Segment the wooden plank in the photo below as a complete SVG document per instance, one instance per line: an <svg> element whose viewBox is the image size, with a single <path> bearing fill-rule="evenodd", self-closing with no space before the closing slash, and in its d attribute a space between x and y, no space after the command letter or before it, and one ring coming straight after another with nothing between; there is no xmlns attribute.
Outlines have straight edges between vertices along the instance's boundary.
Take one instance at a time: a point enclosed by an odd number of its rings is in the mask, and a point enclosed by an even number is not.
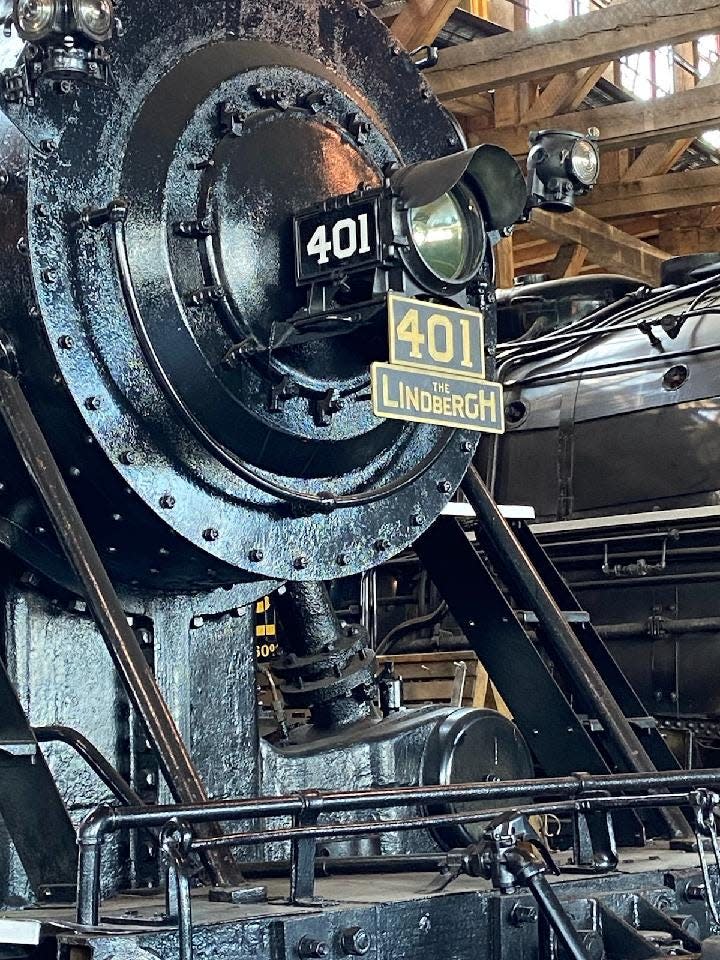
<svg viewBox="0 0 720 960"><path fill-rule="evenodd" d="M403 682L402 686L403 696L403 702L408 703L422 701L422 702L439 701L450 702L453 690L453 680L435 680L433 681L417 681ZM466 683L464 698L472 698L472 685Z"/></svg>
<svg viewBox="0 0 720 960"><path fill-rule="evenodd" d="M611 61L631 53L690 40L703 34L720 32L720 4L715 0L626 0L626 2L541 27L513 31L497 36L478 39L457 45L441 52L439 65L430 74L433 86L440 97L446 99L525 81L537 80L557 73L574 71L582 67Z"/></svg>
<svg viewBox="0 0 720 960"><path fill-rule="evenodd" d="M397 40L410 51L422 46L433 44L454 11L458 4L458 0L408 0L408 2L398 15L392 25L392 31Z"/></svg>
<svg viewBox="0 0 720 960"><path fill-rule="evenodd" d="M558 279L578 276L588 256L588 248L578 243L570 243L561 246L556 256L547 271L550 279Z"/></svg>
<svg viewBox="0 0 720 960"><path fill-rule="evenodd" d="M608 270L620 272L653 285L659 285L662 263L669 259L669 255L646 243L590 215L583 210L578 209L569 214L551 213L539 210L533 211L530 223L535 231L546 238L564 243L571 242L587 247L593 264L597 264Z"/></svg>
<svg viewBox="0 0 720 960"><path fill-rule="evenodd" d="M523 116L523 123L528 124L532 122L537 118L548 118L564 111L575 110L597 83L607 68L607 64L602 63L576 72L561 74L554 76L539 96Z"/></svg>
<svg viewBox="0 0 720 960"><path fill-rule="evenodd" d="M599 145L603 149L617 148L627 145L639 146L643 144L676 140L679 136L701 133L720 123L720 82L651 101L634 101L574 112L549 118L537 118L532 124L524 123L512 129L484 131L484 140L502 146L515 156L527 154L529 136L532 130L544 126L544 119L552 119L552 127L583 132L592 127L600 130Z"/></svg>
<svg viewBox="0 0 720 960"><path fill-rule="evenodd" d="M679 139L669 145L663 143L651 144L645 147L625 173L622 179L631 180L668 173L683 154L687 151L694 141L694 137ZM720 82L720 60L711 67L707 76L700 81L697 86L701 87L710 86ZM676 88L691 89L687 81L682 86L678 84Z"/></svg>
<svg viewBox="0 0 720 960"><path fill-rule="evenodd" d="M595 217L606 218L617 215L619 210L628 215L659 213L697 207L706 207L720 203L720 167L715 166L701 169L650 177L635 181L599 185L582 204L583 210Z"/></svg>
<svg viewBox="0 0 720 960"><path fill-rule="evenodd" d="M512 237L502 239L494 248L495 276L496 287L506 289L512 287L514 283L515 270L513 244Z"/></svg>
<svg viewBox="0 0 720 960"><path fill-rule="evenodd" d="M383 654L377 658L378 663L383 664L387 662L400 663L426 663L430 664L450 662L458 660L472 661L477 662L477 658L474 652L461 650L459 651L445 651L425 652L413 654L403 653L396 655Z"/></svg>

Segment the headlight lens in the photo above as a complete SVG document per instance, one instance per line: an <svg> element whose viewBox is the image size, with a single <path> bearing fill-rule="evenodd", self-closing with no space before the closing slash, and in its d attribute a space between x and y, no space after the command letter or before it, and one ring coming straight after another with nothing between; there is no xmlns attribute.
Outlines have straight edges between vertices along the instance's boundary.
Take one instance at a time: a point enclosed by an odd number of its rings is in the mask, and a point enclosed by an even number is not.
<svg viewBox="0 0 720 960"><path fill-rule="evenodd" d="M580 139L574 145L571 151L570 160L572 173L583 186L591 186L596 183L599 173L599 155L597 149L593 143L586 139Z"/></svg>
<svg viewBox="0 0 720 960"><path fill-rule="evenodd" d="M427 267L442 280L453 281L467 275L475 265L474 246L474 236L477 228L472 218L479 220L479 216L471 206L462 204L459 198L451 191L429 204L411 209L409 215L411 237L417 252Z"/></svg>
<svg viewBox="0 0 720 960"><path fill-rule="evenodd" d="M101 40L106 39L112 30L114 13L114 9L111 0L76 0L75 7L75 16L79 27L93 39Z"/></svg>
<svg viewBox="0 0 720 960"><path fill-rule="evenodd" d="M55 17L57 5L56 0L15 0L14 15L14 20L19 33L22 38L28 40L40 39L52 27Z"/></svg>

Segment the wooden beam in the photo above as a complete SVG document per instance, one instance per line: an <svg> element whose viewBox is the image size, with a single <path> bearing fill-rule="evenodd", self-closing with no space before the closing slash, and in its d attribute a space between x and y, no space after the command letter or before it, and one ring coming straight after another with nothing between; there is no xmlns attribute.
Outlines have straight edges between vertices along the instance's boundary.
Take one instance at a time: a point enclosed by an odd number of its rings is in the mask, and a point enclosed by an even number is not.
<svg viewBox="0 0 720 960"><path fill-rule="evenodd" d="M561 245L556 256L547 271L550 279L557 279L578 276L588 257L588 248L578 243L570 243Z"/></svg>
<svg viewBox="0 0 720 960"><path fill-rule="evenodd" d="M598 185L590 195L581 202L582 208L593 216L601 218L616 217L620 212L627 216L649 213L660 213L698 207L706 207L720 203L720 166L650 177L635 181Z"/></svg>
<svg viewBox="0 0 720 960"><path fill-rule="evenodd" d="M598 264L608 270L617 271L653 285L659 285L661 265L671 256L646 243L578 209L569 214L551 213L535 209L529 223L535 231L545 238L564 244L570 242L582 245L588 249L588 255L593 264Z"/></svg>
<svg viewBox="0 0 720 960"><path fill-rule="evenodd" d="M495 246L493 251L495 266L495 278L497 287L506 289L512 287L514 283L515 269L512 237L501 239Z"/></svg>
<svg viewBox="0 0 720 960"><path fill-rule="evenodd" d="M714 0L628 0L622 3L541 27L512 31L498 36L482 38L457 45L441 52L439 65L430 74L433 86L441 98L448 99L519 82L536 80L559 73L571 72L586 66L611 61L631 53L689 40L703 34L720 32L720 5Z"/></svg>
<svg viewBox="0 0 720 960"><path fill-rule="evenodd" d="M663 143L657 143L646 146L635 160L629 167L622 179L629 180L668 173L694 141L694 137L680 138L670 145ZM707 76L700 81L697 86L707 86L720 83L720 59L711 68ZM685 84L684 89L690 88Z"/></svg>
<svg viewBox="0 0 720 960"><path fill-rule="evenodd" d="M392 31L397 40L407 49L411 51L421 46L433 43L458 5L458 0L408 0L407 4L401 11L392 24Z"/></svg>
<svg viewBox="0 0 720 960"><path fill-rule="evenodd" d="M700 87L651 101L635 101L579 111L550 118L536 118L532 124L521 124L511 130L488 132L489 141L504 147L515 156L523 156L527 151L530 132L544 125L544 119L552 119L554 128L583 132L593 126L600 130L600 148L609 149L678 139L682 135L697 134L720 124L720 82L706 87Z"/></svg>
<svg viewBox="0 0 720 960"><path fill-rule="evenodd" d="M605 72L608 65L604 63L572 73L560 74L553 77L542 92L522 118L524 123L530 123L537 118L548 118L564 111L576 110Z"/></svg>

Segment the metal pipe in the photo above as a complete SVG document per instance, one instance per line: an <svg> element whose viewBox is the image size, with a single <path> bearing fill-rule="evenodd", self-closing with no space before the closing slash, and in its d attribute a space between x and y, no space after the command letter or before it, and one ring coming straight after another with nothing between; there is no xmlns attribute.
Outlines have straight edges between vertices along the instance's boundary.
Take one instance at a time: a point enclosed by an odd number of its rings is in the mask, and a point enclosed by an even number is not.
<svg viewBox="0 0 720 960"><path fill-rule="evenodd" d="M589 960L587 951L582 942L579 934L560 902L544 874L539 872L527 877L524 881L537 904L540 911L555 932L567 955L574 960Z"/></svg>
<svg viewBox="0 0 720 960"><path fill-rule="evenodd" d="M646 791L650 789L717 787L720 783L720 769L698 771L676 770L662 773L636 774L617 774L594 776L578 774L561 778L450 786L398 788L365 791L300 794L282 797L214 801L182 807L170 805L120 810L101 805L83 821L78 831L79 863L77 916L80 925L97 925L100 897L100 851L103 838L110 833L123 829L137 829L145 827L163 827L170 819L179 818L187 824L240 820L273 816L292 816L313 809L316 814L447 802L472 802L507 799L511 801L519 797L562 796L577 799L588 793ZM377 832L378 822L373 820L372 826ZM257 842L258 834L253 834L253 842ZM661 802L669 802L665 795Z"/></svg>
<svg viewBox="0 0 720 960"><path fill-rule="evenodd" d="M16 377L0 369L0 413L56 531L59 542L84 591L97 624L132 703L141 718L174 798L181 804L207 801L205 789L126 615L43 434ZM230 858L212 853L206 865L215 883L238 883L241 879L240 871Z"/></svg>
<svg viewBox="0 0 720 960"><path fill-rule="evenodd" d="M658 624L659 635L675 635L687 633L710 633L720 631L720 617L707 617L705 618L683 619L674 620L661 618ZM628 638L657 639L656 635L651 632L651 622L632 622L606 625L595 627L601 637L609 639Z"/></svg>
<svg viewBox="0 0 720 960"><path fill-rule="evenodd" d="M132 807L143 805L143 800L137 793L89 740L77 731L67 726L55 725L54 726L34 727L33 731L37 740L42 743L57 742L62 742L72 747L102 781L120 802Z"/></svg>
<svg viewBox="0 0 720 960"><path fill-rule="evenodd" d="M375 820L344 823L328 823L300 826L271 828L263 831L247 831L210 838L192 839L191 846L194 851L199 851L220 847L243 846L265 843L304 840L340 840L373 833L402 832L451 825L465 825L488 821L495 821L525 816L558 815L572 811L583 813L589 810L611 810L631 807L634 809L688 805L692 800L688 793L651 795L640 797L602 797L583 800L570 800L508 808L482 809L464 813L433 815L382 821Z"/></svg>
<svg viewBox="0 0 720 960"><path fill-rule="evenodd" d="M504 569L519 601L528 609L536 611L543 633L543 637L566 672L585 705L600 721L619 759L628 770L646 772L654 770L654 765L603 679L521 546L508 523L497 508L475 467L470 465L462 485L463 491L475 511L478 522ZM674 837L687 837L689 828L682 814L668 811L668 825Z"/></svg>

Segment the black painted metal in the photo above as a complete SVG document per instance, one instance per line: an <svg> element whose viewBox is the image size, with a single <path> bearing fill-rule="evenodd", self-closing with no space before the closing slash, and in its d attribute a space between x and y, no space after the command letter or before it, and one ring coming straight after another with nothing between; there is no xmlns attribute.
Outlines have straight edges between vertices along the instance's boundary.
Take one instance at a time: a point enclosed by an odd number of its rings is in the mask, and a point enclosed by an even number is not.
<svg viewBox="0 0 720 960"><path fill-rule="evenodd" d="M488 671L542 769L550 777L581 769L597 774L607 773L608 766L535 647L530 641L516 614L498 587L496 580L456 520L444 516L415 544L418 555L480 660Z"/></svg>
<svg viewBox="0 0 720 960"><path fill-rule="evenodd" d="M318 727L333 729L368 718L372 711L371 699L375 689L373 674L374 657L369 647L366 631L356 625L343 627L333 608L326 586L321 583L290 583L275 594L275 600L291 652L273 666L274 672L279 677L284 700L288 706L310 709L312 721Z"/></svg>
<svg viewBox="0 0 720 960"><path fill-rule="evenodd" d="M596 630L592 623L569 623L570 627L607 685L612 696L625 717L640 721L651 718L649 713ZM515 534L520 545L560 609L565 612L582 610L581 604L567 583L560 575L557 569L527 524L520 522L515 526ZM644 725L643 744L656 769L668 770L680 765L654 725Z"/></svg>
<svg viewBox="0 0 720 960"><path fill-rule="evenodd" d="M77 866L77 855L75 831L38 743L0 658L0 815L12 838L35 895L39 902L74 902Z"/></svg>
<svg viewBox="0 0 720 960"><path fill-rule="evenodd" d="M656 769L644 746L631 726L600 671L584 648L558 605L552 591L523 549L489 493L476 469L471 465L463 482L463 489L476 514L483 542L492 560L511 591L525 608L536 612L539 622L539 631L555 662L568 679L579 701L592 717L599 719L603 727L602 741L618 767L625 770L648 771ZM673 814L665 818L672 836L688 836L688 826L684 819ZM665 759L671 763L672 758L668 750ZM623 686L626 702L629 696Z"/></svg>
<svg viewBox="0 0 720 960"><path fill-rule="evenodd" d="M0 369L0 413L44 505L68 560L82 584L93 614L130 699L141 718L156 750L170 789L178 802L197 802L206 799L204 787L135 635L92 541L89 536L55 461L16 377ZM217 882L236 882L240 875L236 864L226 858L210 857L208 866Z"/></svg>
<svg viewBox="0 0 720 960"><path fill-rule="evenodd" d="M134 26L107 44L113 67L113 89L81 85L68 98L41 84L32 106L7 102L0 128L0 165L9 167L10 185L0 193L0 266L10 289L3 288L1 304L34 411L75 493L95 543L113 550L107 561L115 583L140 591L204 589L230 583L244 585L247 602L266 593L280 580L320 580L365 570L408 544L437 515L459 483L477 438L426 425L377 421L368 400L368 363L387 354L383 325L310 340L284 349L277 333L307 302L295 282L292 215L313 204L380 181L387 162L412 163L456 153L463 147L455 124L431 94L407 53L395 47L385 26L353 0L292 1L280 10L245 0L229 9L223 0L181 5L170 26L164 10L138 0L126 0L123 17ZM23 515L12 547L53 577L61 577L58 545L48 538L48 557L33 544L31 521ZM238 341L257 347L232 365L225 360ZM17 500L1 499L0 518L10 519Z"/></svg>
<svg viewBox="0 0 720 960"><path fill-rule="evenodd" d="M55 725L43 727L35 727L31 730L39 743L62 742L68 744L78 753L111 791L119 801L130 806L139 806L143 804L142 798L106 759L90 741L76 730L66 726Z"/></svg>

